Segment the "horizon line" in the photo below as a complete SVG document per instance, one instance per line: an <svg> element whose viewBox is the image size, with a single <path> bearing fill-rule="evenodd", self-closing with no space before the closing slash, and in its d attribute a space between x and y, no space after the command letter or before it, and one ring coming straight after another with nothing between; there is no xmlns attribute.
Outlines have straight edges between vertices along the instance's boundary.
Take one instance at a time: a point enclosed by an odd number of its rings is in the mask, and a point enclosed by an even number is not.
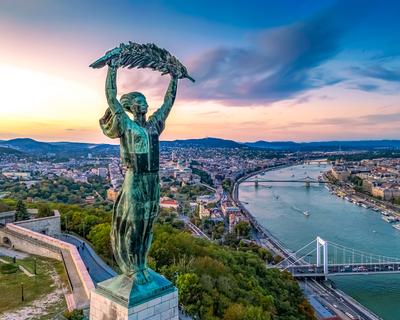
<svg viewBox="0 0 400 320"><path fill-rule="evenodd" d="M313 140L307 141L285 140L261 140L263 139L252 141L239 141L231 139L222 138L216 137L202 137L200 138L188 138L184 139L164 140L160 140L160 142L170 142L192 140L217 139L227 141L232 141L241 144L261 142L274 143L295 143L299 144L304 143L315 143L338 142L352 142L373 141L400 141L400 139L387 138L377 139L364 139L350 140L352 139L346 140ZM37 142L48 143L77 143L99 145L119 145L119 143L98 143L82 141L54 141L38 140L33 138L27 137L15 137L17 138L5 139L0 139L0 142L3 142L15 140L32 140Z"/></svg>

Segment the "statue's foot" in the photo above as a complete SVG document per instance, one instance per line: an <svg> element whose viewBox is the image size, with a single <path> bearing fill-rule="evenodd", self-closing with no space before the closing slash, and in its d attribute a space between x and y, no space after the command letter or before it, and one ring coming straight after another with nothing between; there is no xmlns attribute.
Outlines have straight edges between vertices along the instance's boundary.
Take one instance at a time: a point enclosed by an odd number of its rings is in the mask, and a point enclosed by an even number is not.
<svg viewBox="0 0 400 320"><path fill-rule="evenodd" d="M148 283L152 281L152 278L148 270L140 270L134 274L135 282L138 284L144 284Z"/></svg>

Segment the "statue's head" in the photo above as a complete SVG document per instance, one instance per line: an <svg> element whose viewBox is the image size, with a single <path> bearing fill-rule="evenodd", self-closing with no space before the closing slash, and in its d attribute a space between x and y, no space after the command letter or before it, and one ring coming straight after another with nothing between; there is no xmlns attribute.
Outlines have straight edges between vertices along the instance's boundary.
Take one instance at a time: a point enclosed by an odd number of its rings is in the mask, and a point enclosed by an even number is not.
<svg viewBox="0 0 400 320"><path fill-rule="evenodd" d="M135 116L139 114L146 114L148 109L148 105L145 97L142 93L138 92L133 92L126 94L122 95L120 101L125 111L130 112Z"/></svg>

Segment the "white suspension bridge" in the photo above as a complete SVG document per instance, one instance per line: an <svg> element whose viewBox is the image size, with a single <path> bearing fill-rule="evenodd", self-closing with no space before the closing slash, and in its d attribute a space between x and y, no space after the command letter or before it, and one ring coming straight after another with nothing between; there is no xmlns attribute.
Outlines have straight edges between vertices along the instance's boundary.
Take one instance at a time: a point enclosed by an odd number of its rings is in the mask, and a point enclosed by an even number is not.
<svg viewBox="0 0 400 320"><path fill-rule="evenodd" d="M257 186L261 183L304 183L308 188L311 184L316 183L314 184L319 184L328 183L322 179L316 179L309 176L305 176L307 177L296 179L258 179L257 177L254 179L244 181L241 183L254 183L256 187Z"/></svg>
<svg viewBox="0 0 400 320"><path fill-rule="evenodd" d="M294 277L299 278L323 278L335 276L354 275L387 274L400 273L400 258L369 253L332 242L328 242L320 237L316 238L295 252L289 255L274 267L291 272Z"/></svg>

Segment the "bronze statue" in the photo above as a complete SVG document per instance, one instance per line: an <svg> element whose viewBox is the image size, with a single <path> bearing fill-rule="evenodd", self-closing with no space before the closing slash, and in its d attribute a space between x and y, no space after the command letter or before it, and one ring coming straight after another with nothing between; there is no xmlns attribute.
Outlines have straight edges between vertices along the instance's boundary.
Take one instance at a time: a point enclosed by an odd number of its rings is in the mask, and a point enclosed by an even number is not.
<svg viewBox="0 0 400 320"><path fill-rule="evenodd" d="M106 82L106 97L109 106L100 121L100 125L105 135L110 138L120 138L121 161L127 168L123 185L114 206L112 221L111 239L114 256L122 272L137 284L144 284L151 281L151 277L147 267L147 255L152 239L152 230L154 222L159 213L160 188L159 183L159 137L165 127L165 122L171 110L176 96L178 79L187 78L194 81L188 74L186 68L174 57L168 51L159 48L153 44L142 45L134 43L122 44L92 64L91 67L97 68L108 65L108 72ZM145 96L137 91L122 95L118 102L116 81L117 69L122 66L126 67L146 67L160 71L164 74L169 73L171 78L162 106L147 119L146 115L148 108ZM133 120L126 114L133 113Z"/></svg>

